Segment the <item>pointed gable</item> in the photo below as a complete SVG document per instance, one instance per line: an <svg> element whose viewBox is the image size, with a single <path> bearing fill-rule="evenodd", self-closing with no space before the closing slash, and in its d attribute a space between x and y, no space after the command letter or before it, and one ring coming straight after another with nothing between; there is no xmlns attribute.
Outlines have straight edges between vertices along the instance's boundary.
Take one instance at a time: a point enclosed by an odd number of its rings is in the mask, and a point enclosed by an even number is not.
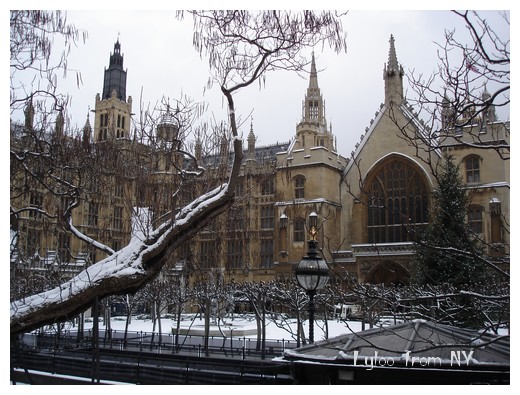
<svg viewBox="0 0 520 395"><path fill-rule="evenodd" d="M362 156L364 165L362 174L365 175L371 164L375 163L382 157L392 152L398 152L411 158L415 156L415 149L405 140L408 138L424 142L428 146L433 145L433 133L424 123L408 104L403 95L402 79L404 74L402 66L398 64L395 45L395 40L392 34L389 41L390 45L388 61L384 66L385 96L385 102L381 104L362 135L351 154L351 159L345 168L344 175L348 174L354 167L359 166L359 160ZM440 156L440 151L433 151L436 155Z"/></svg>

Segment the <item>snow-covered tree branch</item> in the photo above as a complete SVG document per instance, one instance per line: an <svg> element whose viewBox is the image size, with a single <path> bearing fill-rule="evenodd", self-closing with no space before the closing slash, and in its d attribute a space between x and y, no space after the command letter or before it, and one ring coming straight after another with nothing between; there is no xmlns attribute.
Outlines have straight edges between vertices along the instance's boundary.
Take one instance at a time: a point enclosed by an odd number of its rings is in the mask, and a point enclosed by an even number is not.
<svg viewBox="0 0 520 395"><path fill-rule="evenodd" d="M244 11L215 11L211 12L192 12L195 22L195 48L208 58L213 75L211 81L219 86L226 100L234 154L233 162L226 182L182 207L174 207L176 194L170 194L170 215L162 217L162 222L154 224L156 228L140 239L134 237L129 244L113 253L79 231L78 224L72 224L70 216L76 206L70 202L75 198L89 200L91 196L100 195L98 173L85 171L94 168L97 160L102 161L107 172L102 176L118 186L119 177L133 177L138 183L148 181L131 172L139 167L151 168L150 158L133 145L137 152L117 148L117 141L113 144L99 144L91 148L85 139L62 136L60 141L74 141L77 151L67 151L63 144L48 145L43 136L51 131L42 128L42 133L34 138L31 152L48 152L47 161L39 163L38 171L21 173L43 182L54 181L43 186L45 198L50 194L60 203L55 205L59 220L65 220L62 227L80 237L89 245L98 246L110 255L96 262L71 279L52 289L11 302L11 334L16 334L48 324L68 319L90 307L97 299L112 295L133 293L154 279L164 266L166 256L189 240L213 219L227 210L233 202L235 189L243 157L242 142L239 136L234 93L256 82L262 84L266 77L266 72L280 69L300 71L307 62L303 49L323 42L338 52L346 48L340 19L328 12L315 13L310 11L300 13L267 11L255 13ZM60 147L64 163L70 161L77 166L71 169L62 168L62 174L56 174L60 168L48 161ZM149 143L141 137L147 129L142 128L134 141ZM121 187L119 199L128 198L129 191ZM63 124L56 124L55 136L63 134ZM21 158L24 148L17 152L11 150L14 157ZM26 178L22 177L18 186L23 190ZM34 124L27 121L27 125L34 130ZM42 208L45 202L35 199ZM19 174L19 167L10 171ZM12 99L12 105L18 103L17 99ZM26 166L23 159L17 163ZM12 36L18 32L11 30ZM19 34L21 40L25 34ZM110 207L111 201L105 202ZM88 191L86 185L92 186Z"/></svg>

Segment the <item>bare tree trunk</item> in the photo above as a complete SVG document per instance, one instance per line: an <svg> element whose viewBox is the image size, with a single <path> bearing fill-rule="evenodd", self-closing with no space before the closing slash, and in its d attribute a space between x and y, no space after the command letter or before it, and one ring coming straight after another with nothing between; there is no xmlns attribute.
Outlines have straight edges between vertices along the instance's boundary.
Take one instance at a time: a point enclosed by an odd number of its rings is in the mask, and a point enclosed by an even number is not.
<svg viewBox="0 0 520 395"><path fill-rule="evenodd" d="M157 313L158 327L158 331L159 337L158 344L159 348L161 347L162 335L161 310L160 303L161 302L157 303Z"/></svg>
<svg viewBox="0 0 520 395"><path fill-rule="evenodd" d="M83 339L84 335L84 314L83 312L78 315L78 320L77 337L77 341L78 343Z"/></svg>
<svg viewBox="0 0 520 395"><path fill-rule="evenodd" d="M204 349L207 357L208 355L209 357L209 343L210 321L211 299L207 295L205 300L204 317L205 328L204 333Z"/></svg>
<svg viewBox="0 0 520 395"><path fill-rule="evenodd" d="M156 304L155 300L152 304L151 311L151 318L153 323L151 336L150 343L150 349L151 351L153 347L153 343L155 339L155 332L157 320L156 313Z"/></svg>
<svg viewBox="0 0 520 395"><path fill-rule="evenodd" d="M180 302L179 302L177 306L176 324L175 339L175 347L178 348L179 344L179 338L180 324L181 320L182 306Z"/></svg>
<svg viewBox="0 0 520 395"><path fill-rule="evenodd" d="M303 326L303 322L299 319L297 324L299 329L298 343L299 343L301 338L301 344L305 345L307 343L306 340L305 332Z"/></svg>
<svg viewBox="0 0 520 395"><path fill-rule="evenodd" d="M262 297L261 301L262 311L262 359L266 358L265 357L266 345L266 312L265 293Z"/></svg>
<svg viewBox="0 0 520 395"><path fill-rule="evenodd" d="M324 338L327 339L329 338L328 332L329 334L328 321L328 315L326 307L324 310L324 329Z"/></svg>
<svg viewBox="0 0 520 395"><path fill-rule="evenodd" d="M129 300L129 296L127 293L125 300L126 310L127 310L124 334L123 342L124 348L126 348L128 335L128 330L131 319L132 310L131 305Z"/></svg>
<svg viewBox="0 0 520 395"><path fill-rule="evenodd" d="M111 307L110 298L106 298L105 301L104 305L104 309L105 315L104 313L105 338L105 342L108 338L109 343L112 339L111 320Z"/></svg>
<svg viewBox="0 0 520 395"><path fill-rule="evenodd" d="M301 335L300 317L300 313L298 309L296 312L297 329L296 336L297 347L299 348L301 345L300 341Z"/></svg>
<svg viewBox="0 0 520 395"><path fill-rule="evenodd" d="M109 295L134 292L142 287L148 282L154 279L166 261L164 257L191 238L212 219L224 212L233 203L233 197L228 186L223 186L189 205L178 215L176 225L164 224L158 231L137 247L133 245L129 245L110 257L91 266L66 283L52 290L20 300L11 303L11 334L22 333L59 320L64 321L89 307L95 297L101 298ZM63 289L69 289L71 284L85 284L81 288L74 291L66 298L53 298L47 295L63 294ZM106 267L113 267L112 271L107 273L93 281L100 269ZM114 266L115 259L128 252L127 248L133 251L125 263L122 258ZM237 155L237 149L241 151L241 143L235 149L235 159L241 161L242 155ZM187 222L180 219L188 217ZM238 176L239 166L236 171ZM125 274L121 275L122 270Z"/></svg>
<svg viewBox="0 0 520 395"><path fill-rule="evenodd" d="M92 342L92 383L99 383L100 379L99 374L99 364L100 360L99 349L99 301L96 296L92 309L93 313L93 319Z"/></svg>

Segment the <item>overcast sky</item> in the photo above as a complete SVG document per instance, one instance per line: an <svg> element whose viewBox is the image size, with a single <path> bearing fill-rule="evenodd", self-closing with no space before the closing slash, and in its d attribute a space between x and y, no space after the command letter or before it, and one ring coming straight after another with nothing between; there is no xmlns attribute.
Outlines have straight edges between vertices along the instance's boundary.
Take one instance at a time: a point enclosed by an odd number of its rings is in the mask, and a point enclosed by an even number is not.
<svg viewBox="0 0 520 395"><path fill-rule="evenodd" d="M203 89L209 76L206 59L200 59L192 46L192 21L189 15L183 23L176 20L174 11L133 10L113 11L68 11L68 22L88 32L88 40L72 50L68 60L70 68L80 70L83 84L77 89L73 72L60 86L73 97L68 114L73 125L83 126L89 110L94 108L96 93L102 93L104 71L115 43L119 39L124 60L124 67L127 71L127 94L133 97L133 112L138 113L140 100L152 106L164 96L174 100L183 92L196 100L208 101L217 118L225 118L222 96L216 86L203 97ZM348 157L384 99L383 67L388 58L390 34L394 35L398 60L407 74L410 70L427 75L431 74L438 62L435 42L442 42L445 30L457 29L463 40L467 35L459 17L447 11L351 11L344 19L344 28L347 33L348 52L338 55L328 51L315 50L319 84L326 104L326 117L336 137L340 154ZM265 87L252 86L238 95L235 101L237 111L243 118L252 112L254 131L258 139L257 145L266 145L289 140L295 135L296 125L301 119L301 107L308 84L308 78L282 71L268 75ZM242 135L247 136L251 122L249 118L241 128ZM510 115L498 113L503 118ZM405 92L408 87L405 79Z"/></svg>

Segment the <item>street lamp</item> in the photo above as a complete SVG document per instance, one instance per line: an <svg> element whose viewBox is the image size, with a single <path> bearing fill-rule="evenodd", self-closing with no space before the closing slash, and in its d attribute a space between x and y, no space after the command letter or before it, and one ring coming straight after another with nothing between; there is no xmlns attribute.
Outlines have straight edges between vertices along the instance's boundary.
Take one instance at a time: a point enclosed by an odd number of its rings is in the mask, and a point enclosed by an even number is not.
<svg viewBox="0 0 520 395"><path fill-rule="evenodd" d="M322 289L327 284L329 276L329 269L325 260L319 256L316 238L317 234L316 228L317 224L317 216L314 212L309 216L310 232L309 230L310 239L308 242L308 249L307 254L299 263L295 270L296 279L300 287L304 289L309 297L309 342L314 343L314 315L315 309L313 300L317 290Z"/></svg>

